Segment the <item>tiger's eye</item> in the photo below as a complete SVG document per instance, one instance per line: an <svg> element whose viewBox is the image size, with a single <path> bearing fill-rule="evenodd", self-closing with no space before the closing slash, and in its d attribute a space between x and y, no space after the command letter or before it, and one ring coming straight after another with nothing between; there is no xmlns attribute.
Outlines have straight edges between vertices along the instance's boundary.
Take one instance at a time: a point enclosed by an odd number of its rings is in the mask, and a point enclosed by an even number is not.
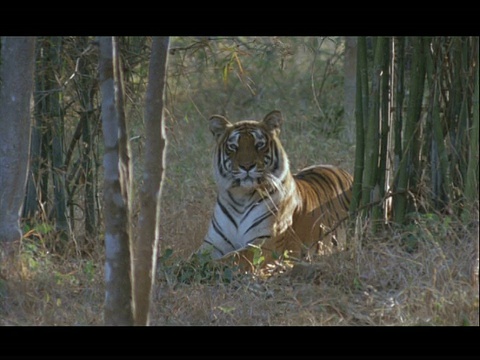
<svg viewBox="0 0 480 360"><path fill-rule="evenodd" d="M227 145L227 149L231 151L235 151L239 148L238 147L236 144L232 143L228 143Z"/></svg>
<svg viewBox="0 0 480 360"><path fill-rule="evenodd" d="M255 145L256 149L259 150L263 148L264 146L265 148L265 142L263 141L258 141Z"/></svg>

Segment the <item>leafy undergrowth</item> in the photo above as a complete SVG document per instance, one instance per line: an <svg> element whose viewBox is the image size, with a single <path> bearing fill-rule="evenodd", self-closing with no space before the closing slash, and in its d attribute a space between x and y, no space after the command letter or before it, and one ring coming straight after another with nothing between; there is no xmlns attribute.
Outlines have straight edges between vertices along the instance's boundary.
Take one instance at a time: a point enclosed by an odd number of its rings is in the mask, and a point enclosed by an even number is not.
<svg viewBox="0 0 480 360"><path fill-rule="evenodd" d="M164 251L158 260L156 284L153 295L151 325L386 325L452 325L466 326L479 324L478 275L478 233L453 224L428 220L425 216L415 227L402 231L388 229L380 236L358 236L349 250L316 259L313 263L282 264L272 273L244 274L228 263L211 263L202 258L178 259L171 250ZM71 256L67 258L52 254L35 239L24 238L20 247L20 253L16 260L2 261L2 275L0 279L0 325L103 325L103 261L100 246L96 256Z"/></svg>

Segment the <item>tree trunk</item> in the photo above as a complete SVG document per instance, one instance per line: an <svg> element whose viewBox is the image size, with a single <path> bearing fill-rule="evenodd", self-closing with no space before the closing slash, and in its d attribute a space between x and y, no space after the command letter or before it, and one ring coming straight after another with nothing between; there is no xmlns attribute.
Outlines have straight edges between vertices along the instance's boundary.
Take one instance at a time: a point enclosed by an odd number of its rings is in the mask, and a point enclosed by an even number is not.
<svg viewBox="0 0 480 360"><path fill-rule="evenodd" d="M39 117L35 117L35 123L32 128L31 137L31 145L29 158L30 160L30 167L28 175L26 195L24 203L23 216L28 222L32 221L38 208L38 197L40 178L41 161L42 136L41 121Z"/></svg>
<svg viewBox="0 0 480 360"><path fill-rule="evenodd" d="M136 241L135 254L135 302L135 321L136 325L149 325L149 308L156 266L156 255L158 243L160 236L160 200L165 164L165 151L166 143L164 119L164 110L166 75L166 69L169 41L169 37L154 37L152 47L149 72L148 86L146 95L145 116L145 128L146 136L144 181L140 191L140 198L141 206L138 226L139 234Z"/></svg>
<svg viewBox="0 0 480 360"><path fill-rule="evenodd" d="M92 132L97 122L97 118L93 110L94 106L93 101L96 87L95 80L83 75L90 73L92 67L86 58L79 57L78 62L78 71L80 75L77 85L81 109L80 118L82 130L81 139L82 137L82 170L85 181L84 182L84 205L85 227L85 233L87 238L92 239L96 237L97 233L97 220L95 214L95 197L96 183L94 177L94 170L92 157L93 155L93 136ZM88 47L88 37L79 37L79 44L83 50Z"/></svg>
<svg viewBox="0 0 480 360"><path fill-rule="evenodd" d="M126 132L125 116L123 106L123 93L118 50L116 41L110 37L99 37L100 52L99 65L100 85L102 96L102 118L104 141L104 198L106 263L105 264L105 277L106 287L104 317L105 325L133 325L134 310L131 264L130 199L131 175Z"/></svg>
<svg viewBox="0 0 480 360"><path fill-rule="evenodd" d="M52 68L49 72L50 79L49 83L48 108L48 115L52 122L52 146L51 150L52 158L52 176L54 188L55 226L63 240L66 240L69 227L68 223L66 203L65 176L63 138L63 110L61 105L60 92L57 90L60 86L55 76L56 72L61 68L62 59L61 54L62 41L61 37L52 37L50 46L48 60Z"/></svg>
<svg viewBox="0 0 480 360"><path fill-rule="evenodd" d="M35 52L35 37L2 37L0 65L0 128L2 133L0 139L0 243L6 243L9 249L14 241L20 240L22 233L20 226L20 218L26 187L26 183L29 164L29 155L31 124L30 108L33 88L34 58Z"/></svg>
<svg viewBox="0 0 480 360"><path fill-rule="evenodd" d="M364 82L367 82L367 60L366 41L365 37L359 37L358 40L357 53L358 51L357 58L358 64L356 68L357 77L356 86L355 126L356 140L355 158L354 179L352 191L352 198L350 206L350 212L353 213L357 210L361 201L361 192L364 164L364 147L365 149L364 129L365 117L367 113L364 109L365 104L364 103L364 91L368 91L368 87L364 88Z"/></svg>
<svg viewBox="0 0 480 360"><path fill-rule="evenodd" d="M441 74L440 67L442 60L441 44L436 41L432 44L433 50L430 49L430 44L425 44L426 64L426 71L430 93L429 120L430 118L432 136L431 139L431 175L433 203L436 208L440 208L450 203L451 193L451 184L449 169L448 155L446 150L440 111Z"/></svg>
<svg viewBox="0 0 480 360"><path fill-rule="evenodd" d="M478 193L479 163L479 98L479 77L478 54L478 36L475 40L474 49L474 53L477 54L477 65L475 70L475 74L473 98L473 117L472 126L469 131L468 162L464 193L466 202L462 216L465 223L473 221L474 207L477 206L477 222L478 220L478 203L479 197ZM478 253L478 239L477 241L477 255ZM478 227L478 222L476 226Z"/></svg>
<svg viewBox="0 0 480 360"><path fill-rule="evenodd" d="M384 66L385 51L387 39L384 37L379 37L376 42L373 68L372 85L369 110L369 115L365 140L365 166L363 174L362 189L362 206L365 206L375 200L379 197L378 180L378 168L379 146L380 114L380 98L381 82Z"/></svg>
<svg viewBox="0 0 480 360"><path fill-rule="evenodd" d="M380 149L377 181L379 192L379 196L381 199L385 199L385 194L388 187L388 170L387 163L388 149L391 148L390 137L389 138L391 119L390 104L390 93L389 89L391 78L389 63L390 65L390 39L386 37L384 44L383 54L384 58L383 67L381 78L381 102L380 113L381 117L380 124L381 131L380 138ZM380 219L383 214L384 221L387 217L387 202L384 202L374 206L373 210L376 212L374 218Z"/></svg>
<svg viewBox="0 0 480 360"><path fill-rule="evenodd" d="M356 81L357 49L357 37L346 37L345 40L344 69L344 126L346 139L349 143L353 143L355 139L354 127L355 121L355 113L356 91Z"/></svg>
<svg viewBox="0 0 480 360"><path fill-rule="evenodd" d="M24 217L30 220L34 223L33 217L36 216L39 209L39 204L47 202L48 180L49 173L48 164L48 145L50 142L49 132L46 131L49 126L45 121L46 105L46 75L47 62L45 59L44 44L47 40L41 36L36 39L36 67L35 72L34 111L35 124L32 129L30 156L30 165L24 209ZM41 209L46 211L47 205ZM47 215L42 212L41 215ZM43 218L46 222L46 217Z"/></svg>
<svg viewBox="0 0 480 360"><path fill-rule="evenodd" d="M421 112L421 107L423 95L425 72L425 64L422 39L416 36L413 41L412 72L405 127L403 134L403 152L399 167L397 193L394 206L394 218L396 223L403 223L408 206L407 193L409 187L415 187L416 183L418 169L414 167L413 157L420 154L413 154L413 149L418 148L415 143L415 133Z"/></svg>

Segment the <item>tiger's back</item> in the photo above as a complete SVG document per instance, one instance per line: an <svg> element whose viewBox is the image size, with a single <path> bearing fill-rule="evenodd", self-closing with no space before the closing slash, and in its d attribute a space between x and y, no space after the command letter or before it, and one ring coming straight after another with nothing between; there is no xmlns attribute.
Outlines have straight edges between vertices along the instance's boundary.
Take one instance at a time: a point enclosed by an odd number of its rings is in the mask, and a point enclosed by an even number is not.
<svg viewBox="0 0 480 360"><path fill-rule="evenodd" d="M340 168L328 165L320 165L307 168L298 173L294 177L301 204L294 213L292 225L292 241L297 238L301 239L301 250L296 252L300 257L314 253L321 254L337 249L343 249L346 244L346 220L351 199L351 190L353 179L351 175Z"/></svg>

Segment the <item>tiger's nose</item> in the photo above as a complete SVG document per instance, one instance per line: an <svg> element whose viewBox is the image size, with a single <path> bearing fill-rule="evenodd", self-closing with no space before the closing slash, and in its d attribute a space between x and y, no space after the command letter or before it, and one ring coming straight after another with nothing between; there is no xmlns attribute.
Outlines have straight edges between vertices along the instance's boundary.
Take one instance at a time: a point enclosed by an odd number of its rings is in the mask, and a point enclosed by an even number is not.
<svg viewBox="0 0 480 360"><path fill-rule="evenodd" d="M251 170L255 167L255 163L253 161L252 163L248 163L239 165L239 166L242 170L247 171L247 172Z"/></svg>

